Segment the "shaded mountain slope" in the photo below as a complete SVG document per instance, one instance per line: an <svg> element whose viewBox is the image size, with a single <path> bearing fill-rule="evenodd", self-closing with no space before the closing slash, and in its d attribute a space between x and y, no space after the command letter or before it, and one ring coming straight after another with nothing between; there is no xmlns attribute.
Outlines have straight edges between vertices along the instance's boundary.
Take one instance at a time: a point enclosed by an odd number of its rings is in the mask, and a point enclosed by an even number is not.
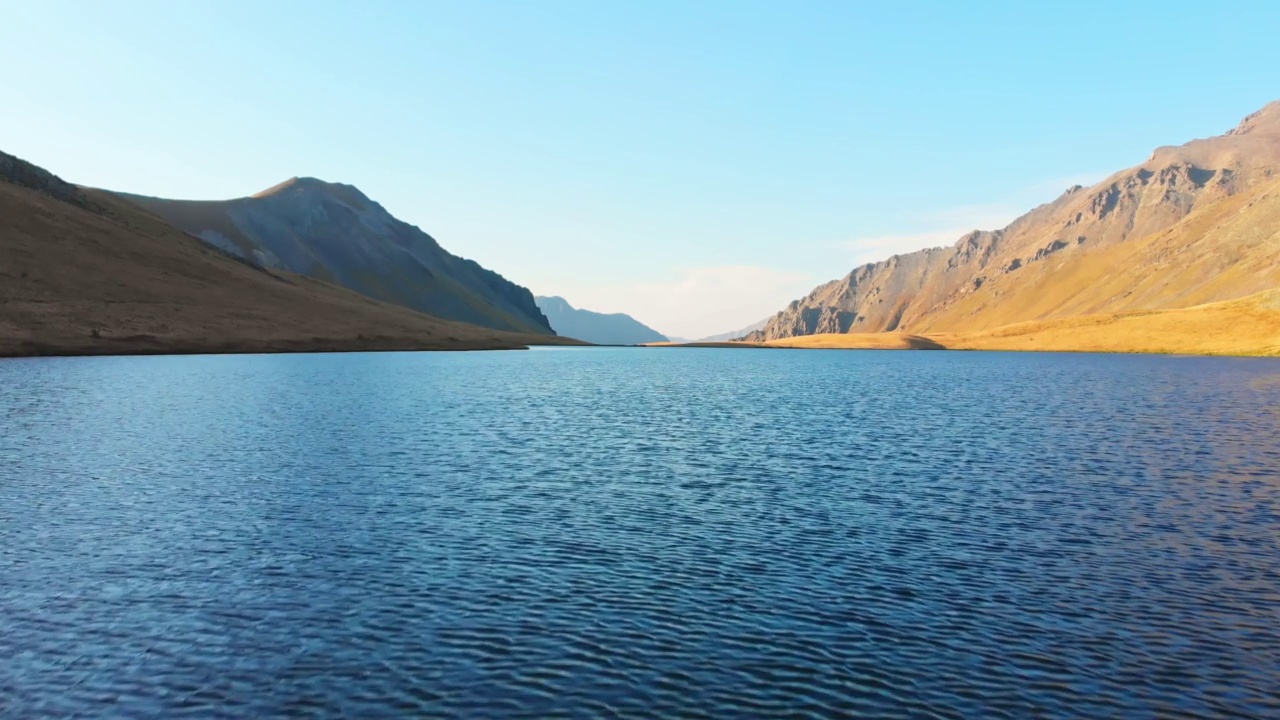
<svg viewBox="0 0 1280 720"><path fill-rule="evenodd" d="M284 270L337 284L367 296L444 318L501 330L551 334L551 329L528 290L473 262L450 254L425 232L396 218L352 186L325 182L311 178L295 178L250 197L221 201L172 200L116 193L202 240L266 268Z"/></svg>
<svg viewBox="0 0 1280 720"><path fill-rule="evenodd" d="M901 331L924 333L986 330L1010 323L1091 313L1171 308L1236 298L1280 285L1276 228L1277 182L1280 177L1280 103L1271 103L1225 135L1157 149L1144 164L1113 175L1090 188L1073 187L1053 201L1032 210L1001 230L971 232L951 247L927 249L868 264L790 304L747 340L758 342L808 334Z"/></svg>
<svg viewBox="0 0 1280 720"><path fill-rule="evenodd" d="M0 152L0 355L103 354L352 350L519 348L531 343L572 342L545 335L508 333L433 318L399 306L378 302L327 283L279 271L267 271L207 245L109 193L78 188L33 165Z"/></svg>
<svg viewBox="0 0 1280 720"><path fill-rule="evenodd" d="M606 314L575 308L561 297L538 296L535 300L557 334L597 344L608 345L633 345L667 341L666 337L626 314Z"/></svg>

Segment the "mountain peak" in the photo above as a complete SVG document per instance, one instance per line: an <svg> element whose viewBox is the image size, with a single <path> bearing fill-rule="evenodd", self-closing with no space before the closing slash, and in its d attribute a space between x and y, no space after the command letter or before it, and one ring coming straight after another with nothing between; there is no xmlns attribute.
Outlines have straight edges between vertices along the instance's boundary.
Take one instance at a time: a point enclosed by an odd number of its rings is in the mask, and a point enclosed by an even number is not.
<svg viewBox="0 0 1280 720"><path fill-rule="evenodd" d="M312 177L305 177L295 176L264 190L249 196L254 199L262 199L289 194L302 195L316 195L333 197L361 209L372 202L355 186L339 183L332 183Z"/></svg>
<svg viewBox="0 0 1280 720"><path fill-rule="evenodd" d="M1229 131L1227 135L1243 135L1263 129L1280 131L1280 101L1274 101L1244 118L1237 127Z"/></svg>
<svg viewBox="0 0 1280 720"><path fill-rule="evenodd" d="M551 304L562 306L566 309L571 310L577 309L561 296L535 296L535 302L539 304L540 306L544 304L553 305Z"/></svg>
<svg viewBox="0 0 1280 720"><path fill-rule="evenodd" d="M290 191L322 191L345 187L350 189L352 186L328 182L314 177L302 176L295 176L252 195L252 197L266 197Z"/></svg>

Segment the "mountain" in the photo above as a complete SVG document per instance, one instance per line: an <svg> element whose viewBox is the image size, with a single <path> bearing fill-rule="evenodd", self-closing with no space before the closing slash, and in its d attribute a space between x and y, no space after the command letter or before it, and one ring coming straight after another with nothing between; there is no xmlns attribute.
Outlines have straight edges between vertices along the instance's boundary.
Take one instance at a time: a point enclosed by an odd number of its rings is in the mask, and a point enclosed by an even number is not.
<svg viewBox="0 0 1280 720"><path fill-rule="evenodd" d="M981 332L1008 324L1094 314L1179 308L1235 299L1280 286L1280 101L1249 116L1228 134L1158 149L1142 164L1115 174L1090 188L1072 187L1054 201L1037 207L998 231L971 231L950 247L926 249L858 267L844 277L821 286L775 315L764 328L747 336L753 343L820 333L910 332L920 334Z"/></svg>
<svg viewBox="0 0 1280 720"><path fill-rule="evenodd" d="M746 336L765 327L771 318L766 318L744 328L734 331L708 336L700 339L695 342L723 342L735 340Z"/></svg>
<svg viewBox="0 0 1280 720"><path fill-rule="evenodd" d="M396 218L353 186L326 182L311 178L294 178L253 196L225 201L169 200L122 193L117 194L210 244L269 269L285 270L346 287L369 297L414 309L434 316L500 330L551 334L551 329L528 290L473 262L450 254L425 232Z"/></svg>
<svg viewBox="0 0 1280 720"><path fill-rule="evenodd" d="M110 193L77 187L36 166L0 152L0 355L50 355L422 349L520 348L532 343L571 342L543 334L514 334L433 318L400 306L379 302L319 280L255 266L206 244Z"/></svg>
<svg viewBox="0 0 1280 720"><path fill-rule="evenodd" d="M549 320L552 328L560 335L603 345L636 345L652 342L665 342L668 338L624 313L604 314L575 308L561 297L537 296L536 303Z"/></svg>

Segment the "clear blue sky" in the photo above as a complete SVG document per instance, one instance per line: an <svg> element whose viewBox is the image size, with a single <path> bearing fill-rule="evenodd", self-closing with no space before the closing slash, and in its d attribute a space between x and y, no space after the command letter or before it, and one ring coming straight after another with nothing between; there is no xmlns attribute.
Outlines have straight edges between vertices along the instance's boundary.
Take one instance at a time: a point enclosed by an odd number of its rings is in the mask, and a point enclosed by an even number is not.
<svg viewBox="0 0 1280 720"><path fill-rule="evenodd" d="M1145 159L1153 147L1219 133L1280 94L1280 2L882 2L400 2L72 2L0 0L0 147L82 184L170 197L223 198L246 195L298 174L351 183L458 254L471 257L542 294L561 294L579 307L627 312L669 334L693 336L729 330L769 315L814 285L847 273L855 263L954 239L968 228L998 226L1078 180L1092 180Z"/></svg>

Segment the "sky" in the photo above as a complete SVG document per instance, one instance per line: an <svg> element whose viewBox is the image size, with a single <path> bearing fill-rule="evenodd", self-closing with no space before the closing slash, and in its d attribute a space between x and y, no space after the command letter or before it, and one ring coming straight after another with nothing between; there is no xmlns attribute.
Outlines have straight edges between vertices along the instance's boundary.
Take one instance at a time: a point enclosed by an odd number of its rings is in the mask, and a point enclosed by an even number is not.
<svg viewBox="0 0 1280 720"><path fill-rule="evenodd" d="M218 199L245 196L297 175L353 184L401 219L425 229L450 251L475 260L534 291L601 312L626 312L666 334L694 338L744 327L863 262L953 241L971 229L994 229L1077 183L1087 184L1145 159L1154 147L1221 133L1280 94L1276 41L1280 2L945 2L557 1L256 2L0 0L0 147L76 183L164 197Z"/></svg>

